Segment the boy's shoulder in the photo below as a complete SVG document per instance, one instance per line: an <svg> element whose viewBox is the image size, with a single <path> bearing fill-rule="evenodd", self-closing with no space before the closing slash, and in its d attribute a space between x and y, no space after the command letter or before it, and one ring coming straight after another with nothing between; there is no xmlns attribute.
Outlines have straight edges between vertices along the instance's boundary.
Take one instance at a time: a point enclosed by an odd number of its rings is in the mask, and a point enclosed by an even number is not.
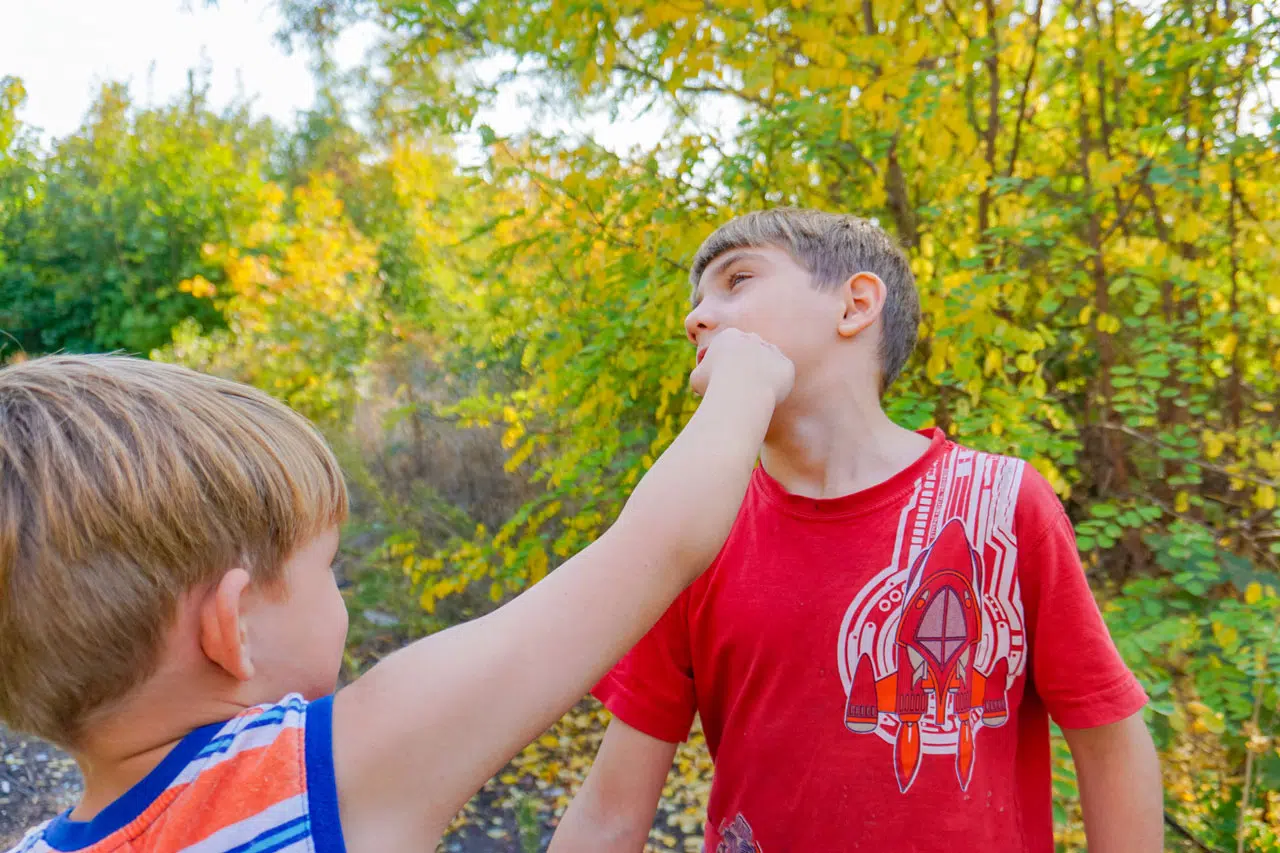
<svg viewBox="0 0 1280 853"><path fill-rule="evenodd" d="M954 442L948 442L948 453L955 456L943 464L949 464L954 468L980 468L991 482L994 494L1006 504L1004 511L1013 511L1015 528L1022 539L1033 540L1063 522L1070 525L1060 497L1052 482L1040 468L1043 464L1053 476L1053 469L1045 462L1037 464L1017 456L996 453L974 449ZM1002 481L1010 485L1002 489L999 485Z"/></svg>
<svg viewBox="0 0 1280 853"><path fill-rule="evenodd" d="M198 844L210 853L246 849L278 849L252 845L301 833L312 835L316 850L333 850L340 836L331 749L331 696L312 703L293 693L276 703L255 706L227 721L206 726L189 734L139 783L90 822L71 821L67 812L29 833L11 853L43 853L47 851L98 849L99 844L122 850L179 850Z"/></svg>

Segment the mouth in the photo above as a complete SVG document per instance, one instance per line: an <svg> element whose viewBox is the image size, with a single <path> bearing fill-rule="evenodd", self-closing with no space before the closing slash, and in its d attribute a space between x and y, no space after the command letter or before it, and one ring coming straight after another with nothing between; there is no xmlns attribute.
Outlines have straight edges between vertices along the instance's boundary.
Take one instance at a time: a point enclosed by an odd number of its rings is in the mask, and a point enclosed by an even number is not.
<svg viewBox="0 0 1280 853"><path fill-rule="evenodd" d="M697 350L695 359L695 364L698 365L701 363L705 356L708 349L704 347Z"/></svg>

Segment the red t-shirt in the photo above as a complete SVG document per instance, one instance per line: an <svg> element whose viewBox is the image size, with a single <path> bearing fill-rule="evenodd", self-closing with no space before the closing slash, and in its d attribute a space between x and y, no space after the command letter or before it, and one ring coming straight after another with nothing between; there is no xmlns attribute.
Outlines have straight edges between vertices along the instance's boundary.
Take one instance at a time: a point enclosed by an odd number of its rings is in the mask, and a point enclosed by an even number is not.
<svg viewBox="0 0 1280 853"><path fill-rule="evenodd" d="M706 831L706 849L717 853L887 851L1053 851L1048 716L1065 728L1091 728L1125 719L1145 705L1146 693L1120 659L1085 580L1069 520L1048 483L1026 462L960 448L934 429L927 454L888 481L852 495L818 500L792 495L758 467L732 532L716 561L593 692L620 720L669 743L684 740L698 712L715 766Z"/></svg>

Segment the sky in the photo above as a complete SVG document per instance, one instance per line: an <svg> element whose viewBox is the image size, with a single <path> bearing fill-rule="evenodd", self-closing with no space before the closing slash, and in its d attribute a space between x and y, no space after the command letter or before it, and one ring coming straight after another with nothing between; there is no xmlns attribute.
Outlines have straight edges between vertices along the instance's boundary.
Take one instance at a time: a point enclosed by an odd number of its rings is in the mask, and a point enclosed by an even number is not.
<svg viewBox="0 0 1280 853"><path fill-rule="evenodd" d="M21 77L29 98L19 118L53 137L62 136L76 129L103 82L127 81L134 98L144 104L164 103L186 87L188 69L206 63L211 67L210 98L219 107L232 100L240 89L253 98L255 111L286 121L313 101L314 89L305 53L290 55L273 39L281 18L266 0L222 0L217 8L207 8L201 0L5 0L0 0L0 74Z"/></svg>
<svg viewBox="0 0 1280 853"><path fill-rule="evenodd" d="M241 93L251 98L255 112L286 122L312 103L315 91L305 50L290 55L274 38L282 20L270 0L220 0L215 8L200 0L0 0L0 75L21 77L29 97L19 119L40 129L46 139L64 136L78 127L103 82L127 81L136 104L163 104L185 89L190 68L206 65L211 69L209 97L215 107L224 105ZM613 150L656 143L668 127L667 118L624 105L620 120L596 119L576 126ZM506 93L495 110L481 117L501 135L517 132L532 122L532 113L520 106L518 92ZM358 64L373 39L371 29L345 35L335 50L340 66Z"/></svg>

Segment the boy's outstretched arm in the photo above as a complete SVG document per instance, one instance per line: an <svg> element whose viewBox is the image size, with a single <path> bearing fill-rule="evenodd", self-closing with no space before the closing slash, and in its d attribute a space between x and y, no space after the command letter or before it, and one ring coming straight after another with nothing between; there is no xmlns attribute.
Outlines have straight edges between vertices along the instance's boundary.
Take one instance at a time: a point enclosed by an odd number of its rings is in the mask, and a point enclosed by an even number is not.
<svg viewBox="0 0 1280 853"><path fill-rule="evenodd" d="M513 755L563 714L641 637L685 586L710 564L730 532L775 406L789 393L795 370L782 353L755 337L728 328L717 334L690 382L705 397L688 425L637 486L616 522L599 539L509 604L482 618L426 638L394 654L335 697L333 750L344 835L352 853L368 850L430 850L461 806Z"/></svg>
<svg viewBox="0 0 1280 853"><path fill-rule="evenodd" d="M1089 851L1093 853L1160 853L1163 849L1163 805L1162 782L1157 753L1141 712L1118 722L1088 729L1063 729L1075 764Z"/></svg>

